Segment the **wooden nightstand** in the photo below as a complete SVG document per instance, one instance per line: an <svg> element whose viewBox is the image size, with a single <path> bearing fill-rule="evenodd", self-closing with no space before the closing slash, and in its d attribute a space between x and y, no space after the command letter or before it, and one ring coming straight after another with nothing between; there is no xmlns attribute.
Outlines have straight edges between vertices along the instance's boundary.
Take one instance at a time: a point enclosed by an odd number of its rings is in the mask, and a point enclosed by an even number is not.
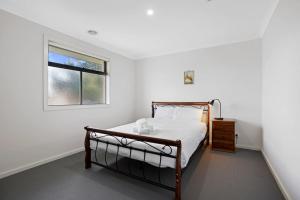
<svg viewBox="0 0 300 200"><path fill-rule="evenodd" d="M215 150L219 150L223 151L234 152L235 150L235 121L234 119L214 120L216 119L212 120L212 149Z"/></svg>

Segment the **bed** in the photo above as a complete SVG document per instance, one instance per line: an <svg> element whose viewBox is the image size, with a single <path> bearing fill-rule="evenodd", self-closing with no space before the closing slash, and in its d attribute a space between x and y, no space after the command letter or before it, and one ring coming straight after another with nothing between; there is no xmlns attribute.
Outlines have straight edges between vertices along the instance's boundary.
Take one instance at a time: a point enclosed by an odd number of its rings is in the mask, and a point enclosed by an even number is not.
<svg viewBox="0 0 300 200"><path fill-rule="evenodd" d="M152 128L150 132L139 132L137 128L138 121L133 123L127 124L109 129L105 130L97 129L89 127L85 127L86 132L85 143L85 169L90 168L92 164L104 167L111 170L134 178L175 192L175 200L181 199L181 177L182 173L187 167L192 156L204 143L208 144L208 136L210 125L210 108L208 102L152 102L152 118L143 119L148 126ZM162 168L171 168L175 170L175 187L164 184L160 181L160 173L158 173L158 181L154 181L146 178L143 170L143 175L139 176L132 174L129 165L127 171L120 170L118 166L118 158L123 157L139 161L144 164L146 163L156 167L160 170ZM113 166L107 163L107 154L115 154L115 163ZM100 150L105 152L101 159L96 155Z"/></svg>

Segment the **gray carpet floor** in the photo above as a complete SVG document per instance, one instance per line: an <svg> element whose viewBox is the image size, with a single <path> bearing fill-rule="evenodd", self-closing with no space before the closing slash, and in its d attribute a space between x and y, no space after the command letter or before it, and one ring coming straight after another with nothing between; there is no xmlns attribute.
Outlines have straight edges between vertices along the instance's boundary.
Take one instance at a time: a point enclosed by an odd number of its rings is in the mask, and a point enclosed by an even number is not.
<svg viewBox="0 0 300 200"><path fill-rule="evenodd" d="M0 200L7 200L86 200L148 200L173 199L175 195L171 192L130 178L123 175L117 174L97 166L93 166L90 170L84 170L84 153L79 153L41 166L40 166L6 178L0 180ZM193 157L183 175L182 199L187 200L225 200L229 199L246 200L271 200L284 199L279 189L260 152L247 150L238 149L235 154L213 151L208 147L200 150ZM167 170L163 170L162 174L168 177L171 173ZM150 171L150 177L155 170L148 166L148 171Z"/></svg>

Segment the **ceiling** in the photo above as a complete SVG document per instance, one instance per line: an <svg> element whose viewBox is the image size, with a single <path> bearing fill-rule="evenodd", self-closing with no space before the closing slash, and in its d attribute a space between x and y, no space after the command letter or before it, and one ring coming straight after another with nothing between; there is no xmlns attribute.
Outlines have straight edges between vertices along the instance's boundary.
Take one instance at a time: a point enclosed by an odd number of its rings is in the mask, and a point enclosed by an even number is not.
<svg viewBox="0 0 300 200"><path fill-rule="evenodd" d="M103 48L105 48L133 59L137 59L214 46L249 40L261 37L279 0L167 0L25 0L0 0L0 8L45 26ZM86 32L91 29L97 31L98 35L90 35ZM154 9L154 16L148 16L147 14L147 9Z"/></svg>

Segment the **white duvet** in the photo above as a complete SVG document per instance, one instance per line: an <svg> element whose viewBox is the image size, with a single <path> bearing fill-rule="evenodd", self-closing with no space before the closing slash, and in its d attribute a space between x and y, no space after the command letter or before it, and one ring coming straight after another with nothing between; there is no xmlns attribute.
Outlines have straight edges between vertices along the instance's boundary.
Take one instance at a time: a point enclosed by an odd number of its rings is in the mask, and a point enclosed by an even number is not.
<svg viewBox="0 0 300 200"><path fill-rule="evenodd" d="M149 124L153 125L154 129L153 133L148 134L144 134L145 136L156 137L165 139L176 140L181 140L182 144L181 165L182 168L186 167L187 163L194 152L197 148L200 142L204 139L207 129L206 124L198 121L199 120L180 120L158 119L150 118L146 120ZM150 143L153 147L150 146L144 143L135 141L129 145L140 149L146 149L152 151L158 152L157 149L164 151L166 153L171 153L172 155L176 155L176 147L172 147L172 150L168 147L163 148L164 145ZM134 132L135 123L128 124L109 129L107 130L126 133L131 134L139 135L139 133ZM150 164L155 166L159 166L161 156L147 153L145 159L145 161ZM161 167L168 167L175 168L175 159L166 157L162 157L161 163ZM131 154L131 158L143 161L144 159L144 153L139 151L132 150ZM119 147L119 155L129 157L130 153L130 149ZM115 138L110 136L107 136L100 139L114 143L118 143L117 139L121 140L121 138ZM112 145L108 145L108 152L113 153L117 153L117 147ZM106 149L106 144L98 143L98 149ZM91 148L94 149L96 148L96 142L91 140ZM103 135L97 132L97 137L101 136ZM122 143L127 143L123 138ZM127 139L127 142L131 142L132 140Z"/></svg>

